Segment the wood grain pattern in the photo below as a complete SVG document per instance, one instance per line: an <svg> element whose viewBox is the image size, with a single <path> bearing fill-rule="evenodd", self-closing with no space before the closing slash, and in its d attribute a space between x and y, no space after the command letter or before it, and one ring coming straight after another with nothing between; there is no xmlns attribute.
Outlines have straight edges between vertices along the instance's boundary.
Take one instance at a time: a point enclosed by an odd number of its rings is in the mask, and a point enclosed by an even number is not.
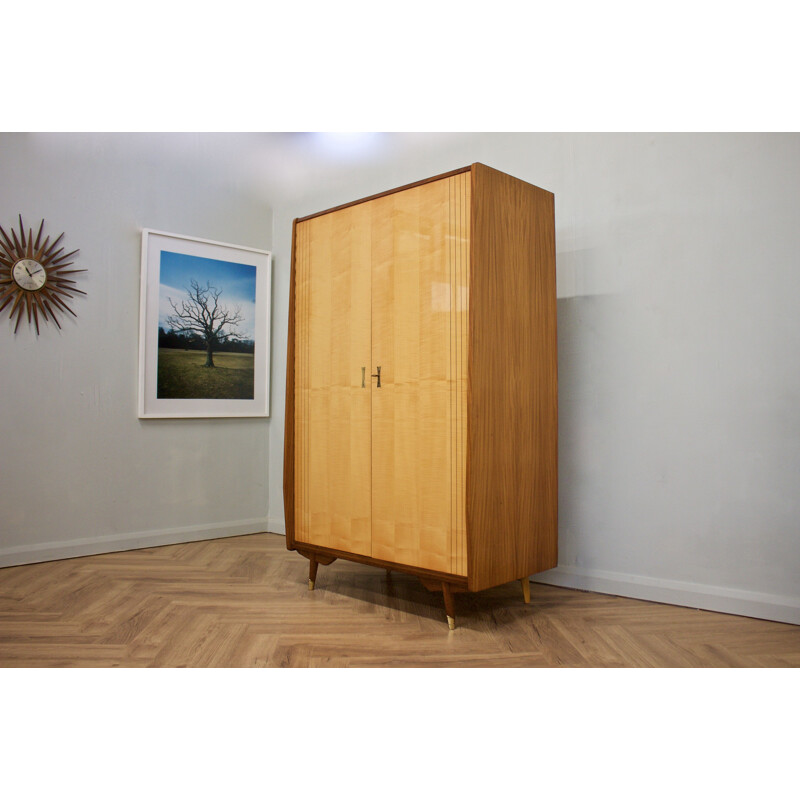
<svg viewBox="0 0 800 800"><path fill-rule="evenodd" d="M370 555L372 546L370 441L371 437L370 388L362 386L362 367L370 365L371 313L371 270L370 209L366 206L357 206L297 224L296 283L297 296L295 430L296 489L295 544L305 542Z"/></svg>
<svg viewBox="0 0 800 800"><path fill-rule="evenodd" d="M283 493L287 549L294 550L295 512L295 359L296 345L295 312L296 296L295 284L296 280L296 256L297 220L293 220L292 237L287 343L286 382L284 434Z"/></svg>
<svg viewBox="0 0 800 800"><path fill-rule="evenodd" d="M477 163L472 167L472 213L470 282L467 495L466 506L471 590L479 590L557 566L557 376L554 197L551 193Z"/></svg>
<svg viewBox="0 0 800 800"><path fill-rule="evenodd" d="M458 627L450 634L443 621L442 594L429 592L417 578L394 571L388 580L384 570L344 561L320 570L315 591L308 592L308 561L287 550L283 536L265 533L0 569L0 667L91 668L120 667L409 667L517 667L800 668L800 626L677 607L532 583L530 605L523 604L517 582L457 597Z"/></svg>
<svg viewBox="0 0 800 800"><path fill-rule="evenodd" d="M451 571L455 574L464 575L468 574L466 507L467 415L468 336L471 202L471 181L469 172L454 177L448 181L449 199L448 267L450 275L450 360L449 383L450 399L451 483L451 531L450 544Z"/></svg>
<svg viewBox="0 0 800 800"><path fill-rule="evenodd" d="M397 562L387 561L377 558L358 554L348 551L341 551L315 545L302 544L297 546L296 551L309 558L313 555L320 564L324 564L337 559L341 559L380 568L390 572L394 571L415 576L424 582L428 581L433 583L439 589L442 581L446 581L456 589L465 590L467 586L467 580L465 576L459 576ZM325 558L330 560L326 563Z"/></svg>
<svg viewBox="0 0 800 800"><path fill-rule="evenodd" d="M460 368L462 326L460 316L459 271L465 272L467 193L464 173L382 197L367 204L373 210L373 366L382 365L382 388L372 393L372 463L373 557L438 571L466 575L463 540L464 536L463 489L456 486L464 477L464 446L459 441L459 394L466 384Z"/></svg>

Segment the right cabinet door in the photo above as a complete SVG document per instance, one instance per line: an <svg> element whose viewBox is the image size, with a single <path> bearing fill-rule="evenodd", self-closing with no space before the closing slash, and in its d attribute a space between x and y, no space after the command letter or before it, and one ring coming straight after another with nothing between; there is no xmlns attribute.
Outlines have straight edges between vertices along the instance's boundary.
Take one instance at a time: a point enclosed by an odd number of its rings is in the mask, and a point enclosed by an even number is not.
<svg viewBox="0 0 800 800"><path fill-rule="evenodd" d="M381 366L381 389L373 377L371 429L372 493L372 557L379 559L457 575L467 575L465 502L467 358L469 287L470 175L465 173L369 201L371 213L372 374Z"/></svg>

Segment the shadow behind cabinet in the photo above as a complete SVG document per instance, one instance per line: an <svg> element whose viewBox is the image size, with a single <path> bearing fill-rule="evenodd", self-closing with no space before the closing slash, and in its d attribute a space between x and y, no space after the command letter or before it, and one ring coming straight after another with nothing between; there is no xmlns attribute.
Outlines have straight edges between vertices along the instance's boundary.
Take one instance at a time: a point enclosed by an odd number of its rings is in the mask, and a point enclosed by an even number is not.
<svg viewBox="0 0 800 800"><path fill-rule="evenodd" d="M294 222L288 346L284 486L287 546L310 559L310 589L314 587L318 565L342 558L418 575L428 588L442 590L450 627L454 627L453 592L485 589L519 579L528 601L528 576L557 565L557 386L554 198L551 193L480 164L475 165L300 219Z"/></svg>

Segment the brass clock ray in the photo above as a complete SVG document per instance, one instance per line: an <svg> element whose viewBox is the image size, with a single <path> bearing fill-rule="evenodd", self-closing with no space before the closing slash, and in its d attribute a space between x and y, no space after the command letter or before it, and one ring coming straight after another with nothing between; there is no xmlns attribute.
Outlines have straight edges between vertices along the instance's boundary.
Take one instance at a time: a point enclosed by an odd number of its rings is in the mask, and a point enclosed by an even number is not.
<svg viewBox="0 0 800 800"><path fill-rule="evenodd" d="M12 227L10 237L0 225L0 313L10 306L9 314L12 320L16 319L14 333L18 332L23 316L27 317L28 324L34 323L38 336L40 332L39 317L48 322L52 321L60 329L58 314L66 312L78 317L66 302L78 294L87 294L75 286L76 282L71 276L86 269L66 269L74 264L70 259L77 254L77 250L64 254L64 247L58 247L64 236L62 232L51 244L49 235L41 242L45 222L43 218L35 238L31 227L26 234L21 215L19 215L19 237Z"/></svg>

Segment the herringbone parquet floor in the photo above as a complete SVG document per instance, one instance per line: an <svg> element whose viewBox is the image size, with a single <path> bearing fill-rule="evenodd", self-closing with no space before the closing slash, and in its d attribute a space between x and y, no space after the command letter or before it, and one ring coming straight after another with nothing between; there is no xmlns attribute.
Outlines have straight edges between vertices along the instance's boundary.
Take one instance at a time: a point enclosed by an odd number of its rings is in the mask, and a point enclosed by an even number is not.
<svg viewBox="0 0 800 800"><path fill-rule="evenodd" d="M190 667L240 667L253 666L316 667L793 667L800 666L800 627L535 584L531 584L531 605L524 605L518 582L473 595L457 595L457 630L448 631L440 595L430 593L413 577L341 561L320 569L314 593L307 589L308 561L286 550L284 537L267 533L0 569L0 666L7 667Z"/></svg>

